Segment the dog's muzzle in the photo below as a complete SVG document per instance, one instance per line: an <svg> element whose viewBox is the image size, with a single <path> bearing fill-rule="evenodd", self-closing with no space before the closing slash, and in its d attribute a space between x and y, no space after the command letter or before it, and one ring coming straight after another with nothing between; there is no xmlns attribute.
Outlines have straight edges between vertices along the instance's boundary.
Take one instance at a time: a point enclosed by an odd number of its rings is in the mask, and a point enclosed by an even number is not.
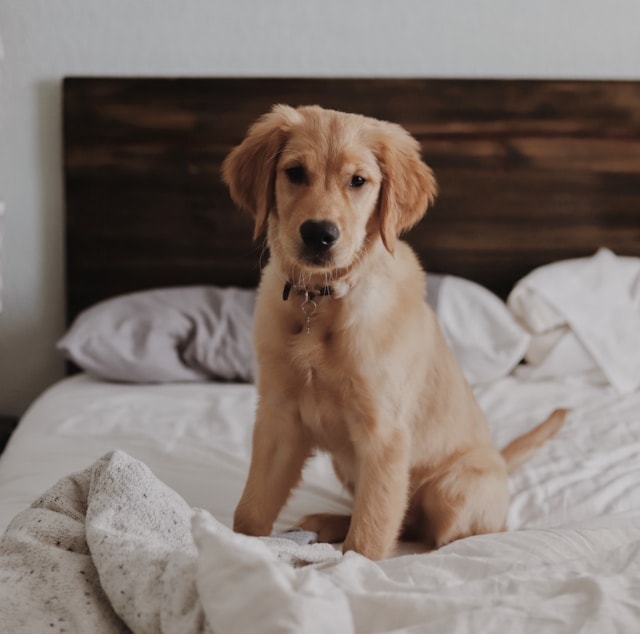
<svg viewBox="0 0 640 634"><path fill-rule="evenodd" d="M330 260L330 250L336 243L340 236L340 231L337 225L333 222L322 220L307 220L300 227L300 233L304 247L303 254L305 258L315 264L323 264Z"/></svg>

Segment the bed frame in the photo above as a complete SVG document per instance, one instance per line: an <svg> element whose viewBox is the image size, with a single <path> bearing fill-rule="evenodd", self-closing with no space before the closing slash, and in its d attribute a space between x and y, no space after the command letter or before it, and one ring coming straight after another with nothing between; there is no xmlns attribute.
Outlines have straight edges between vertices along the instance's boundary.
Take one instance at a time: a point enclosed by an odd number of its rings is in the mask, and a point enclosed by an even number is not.
<svg viewBox="0 0 640 634"><path fill-rule="evenodd" d="M422 143L424 159L435 171L442 194L425 219L407 236L428 270L459 275L476 280L505 297L517 279L535 267L558 259L590 254L603 245L619 254L640 255L640 82L386 79L68 78L64 81L64 173L66 193L68 321L90 304L116 294L155 287L192 284L256 285L262 246L251 242L251 220L235 209L220 178L220 164L230 148L239 142L252 121L278 101L295 105L313 103L390 120L404 125Z"/></svg>

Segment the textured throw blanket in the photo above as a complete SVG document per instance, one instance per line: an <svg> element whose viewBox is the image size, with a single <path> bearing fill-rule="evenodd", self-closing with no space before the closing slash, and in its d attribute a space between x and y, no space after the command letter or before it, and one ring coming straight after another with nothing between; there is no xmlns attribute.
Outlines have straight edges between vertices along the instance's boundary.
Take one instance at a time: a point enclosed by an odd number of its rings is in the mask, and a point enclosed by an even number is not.
<svg viewBox="0 0 640 634"><path fill-rule="evenodd" d="M120 452L111 453L81 473L64 478L11 523L0 544L0 633L25 634L76 632L82 634L122 632L151 633L281 634L408 632L435 633L492 632L510 634L514 632L636 632L640 621L640 516L634 511L627 516L609 517L589 526L516 531L461 540L430 554L399 557L377 563L353 553L342 554L326 544L301 545L285 539L247 537L233 533L205 511L193 511L178 494L159 481L145 465Z"/></svg>
<svg viewBox="0 0 640 634"><path fill-rule="evenodd" d="M294 567L308 563L339 559L342 554L326 544L300 545L288 539L266 538L262 540L235 535L204 511L192 510L180 496L157 479L145 465L122 452L107 454L85 471L64 478L12 521L0 543L0 631L15 634L74 632L91 633L130 632L212 632L206 608L200 599L198 569L207 574L206 554L198 552L197 540L219 535L238 543L242 554L251 563L261 557L270 562L281 561L293 573ZM242 556L237 562L230 552L228 561L221 560L213 567L227 579L220 584L209 575L203 580L214 597L224 599L225 593L237 595L243 587L232 583L242 575ZM232 621L225 626L221 618L215 632L238 631ZM268 591L258 601L268 599Z"/></svg>

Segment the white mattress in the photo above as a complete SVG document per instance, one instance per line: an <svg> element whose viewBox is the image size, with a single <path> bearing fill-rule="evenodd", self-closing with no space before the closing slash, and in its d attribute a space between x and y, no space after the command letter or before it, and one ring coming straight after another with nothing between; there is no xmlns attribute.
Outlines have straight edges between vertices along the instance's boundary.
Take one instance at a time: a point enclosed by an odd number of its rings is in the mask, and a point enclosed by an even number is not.
<svg viewBox="0 0 640 634"><path fill-rule="evenodd" d="M405 554L376 564L358 556L345 556L339 563L303 570L290 578L293 585L277 600L287 609L272 605L269 619L252 612L246 597L261 597L265 584L280 583L283 572L272 562L242 580L242 591L233 592L217 606L219 618L228 617L232 626L224 631L298 631L295 619L282 630L282 614L296 614L296 618L352 624L344 631L491 632L536 631L553 632L596 631L633 631L640 621L640 420L640 392L619 396L610 388L571 382L527 382L511 376L476 389L476 394L489 419L497 446L502 446L560 406L572 409L562 430L511 478L510 532L460 540L432 554ZM87 467L111 449L120 449L149 465L155 475L193 506L206 509L221 523L229 526L249 465L251 432L256 395L252 385L207 383L203 384L142 386L109 384L81 375L60 382L39 398L25 415L0 461L0 529L61 477ZM275 530L290 528L303 513L324 511L349 512L349 498L336 480L325 456L315 456L305 470L303 481L279 518ZM217 531L203 557L211 566L211 598L231 579L216 563L225 557L247 563L237 542ZM247 626L238 630L238 614Z"/></svg>
<svg viewBox="0 0 640 634"><path fill-rule="evenodd" d="M156 476L178 492L190 505L207 509L223 524L230 526L234 508L241 492L248 468L256 394L253 385L228 383L129 385L100 382L82 374L62 381L45 392L26 413L0 460L0 532L11 519L60 478L85 467L110 450L121 449L150 466ZM640 391L619 397L612 388L559 382L528 382L509 377L475 389L477 396L490 421L495 443L500 447L547 416L557 406L572 408L563 429L511 478L512 499L508 522L510 529L554 527L602 518L613 525L620 514L636 514L640 519ZM318 455L309 462L300 485L279 518L274 530L289 528L304 513L324 511L349 512L351 499L336 480L326 455Z"/></svg>
<svg viewBox="0 0 640 634"><path fill-rule="evenodd" d="M224 383L131 385L101 382L79 374L54 385L37 400L24 416L0 460L0 533L4 530L11 519L59 479L74 471L83 469L110 450L119 449L146 463L160 479L181 494L190 505L207 509L221 522L230 527L235 505L240 496L248 468L256 394L253 385ZM332 473L328 460L324 456L309 465L307 479L300 491L294 495L277 525L278 529L293 525L300 514L311 512L319 506L341 512L349 511L349 501Z"/></svg>

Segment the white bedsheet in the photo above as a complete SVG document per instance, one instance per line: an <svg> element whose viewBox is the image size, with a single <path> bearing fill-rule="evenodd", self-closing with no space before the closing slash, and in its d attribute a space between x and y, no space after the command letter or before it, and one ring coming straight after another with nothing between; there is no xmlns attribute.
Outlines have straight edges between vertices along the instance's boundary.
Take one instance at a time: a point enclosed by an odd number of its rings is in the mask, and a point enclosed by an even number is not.
<svg viewBox="0 0 640 634"><path fill-rule="evenodd" d="M497 446L502 446L561 406L572 410L559 434L545 445L510 480L512 499L508 521L512 532L460 540L435 553L397 557L378 564L356 557L344 557L338 564L291 574L267 557L238 599L219 604L229 619L238 618L244 605L247 622L253 620L247 593L259 593L260 574L274 575L294 609L299 601L316 601L323 611L322 591L337 606L335 615L353 620L355 631L413 631L420 632L505 631L633 631L632 625L640 622L640 568L640 392L620 396L613 388L574 381L530 382L510 377L475 389L489 420ZM189 506L205 508L220 523L228 527L248 469L255 391L252 386L228 384L130 386L102 383L83 375L62 381L42 396L27 413L0 461L0 529L61 477L85 468L112 449L121 449L149 466L156 476L183 497ZM307 467L302 483L279 518L276 530L288 528L304 513L322 511L349 512L349 498L337 482L325 456L317 456ZM208 562L224 556L242 559L242 544L231 533L205 527L198 533L204 541L198 546ZM216 566L210 564L211 584L220 583Z"/></svg>
<svg viewBox="0 0 640 634"><path fill-rule="evenodd" d="M83 469L110 450L120 449L149 465L158 477L185 498L190 505L208 509L220 521L230 527L235 505L240 496L248 468L256 394L253 385L218 383L146 385L127 385L96 381L85 375L78 375L56 384L35 401L23 418L0 460L0 533L4 531L10 519L59 479L74 471ZM277 531L292 526L300 516L320 507L339 512L349 512L349 498L337 481L327 458L323 456L314 459L308 468L307 480L300 491L295 493L276 526Z"/></svg>
<svg viewBox="0 0 640 634"><path fill-rule="evenodd" d="M4 530L10 519L60 478L84 468L110 450L120 449L149 465L156 475L185 498L188 504L209 510L223 524L231 526L233 511L244 484L250 457L251 435L256 396L253 385L213 383L196 384L128 385L99 382L83 374L62 381L43 394L26 413L0 460L0 531ZM511 478L512 500L508 525L513 529L551 526L640 509L640 391L620 396L613 388L565 381L533 382L510 377L476 388L476 394L489 419L496 445L500 447L547 416L554 407L572 408L563 429ZM303 479L274 528L279 531L293 525L302 514L317 511L350 512L350 499L336 479L326 455L314 456L306 468Z"/></svg>

